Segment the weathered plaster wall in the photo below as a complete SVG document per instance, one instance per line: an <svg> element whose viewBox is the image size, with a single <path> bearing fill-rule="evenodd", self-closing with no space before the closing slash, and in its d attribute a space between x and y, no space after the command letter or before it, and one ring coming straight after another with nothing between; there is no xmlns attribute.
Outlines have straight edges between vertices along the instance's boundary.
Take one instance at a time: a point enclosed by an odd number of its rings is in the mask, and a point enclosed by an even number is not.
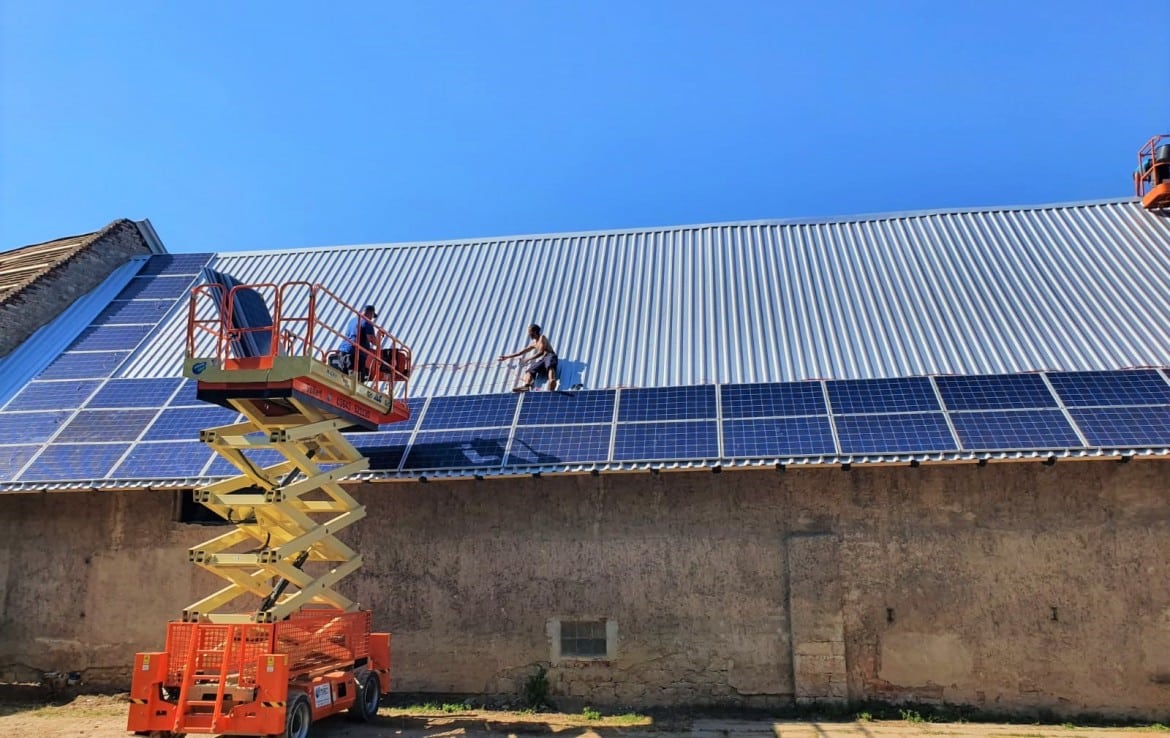
<svg viewBox="0 0 1170 738"><path fill-rule="evenodd" d="M342 589L375 609L377 625L394 630L395 689L416 692L516 694L536 664L550 662L549 618L609 618L616 622L619 643L613 662L550 664L552 691L597 705L712 704L787 706L797 698L968 703L1003 712L1051 709L1060 714L1091 712L1162 719L1170 692L1170 582L1160 574L1170 555L1170 479L1162 462L1063 462L1049 468L1038 464L732 472L369 485L355 491L370 515L343 535L365 556L365 565ZM174 524L170 494L138 492L119 494L64 493L0 498L0 677L17 675L18 669L87 669L86 679L124 677L134 650L160 648L165 620L218 584L186 563L186 548L215 530Z"/></svg>

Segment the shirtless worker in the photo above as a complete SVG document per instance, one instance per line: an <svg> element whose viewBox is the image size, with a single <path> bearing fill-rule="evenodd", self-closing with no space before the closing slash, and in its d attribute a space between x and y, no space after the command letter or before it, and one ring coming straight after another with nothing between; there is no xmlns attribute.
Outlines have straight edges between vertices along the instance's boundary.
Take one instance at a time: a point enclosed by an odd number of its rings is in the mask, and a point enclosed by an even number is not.
<svg viewBox="0 0 1170 738"><path fill-rule="evenodd" d="M540 326L536 324L531 324L528 329L528 335L531 342L528 346L514 353L499 356L499 361L504 361L522 356L531 351L535 352L534 356L528 360L524 367L525 374L524 383L514 388L514 392L523 392L532 388L536 376L548 375L548 391L555 391L557 384L556 371L558 364L557 356L547 337L542 334Z"/></svg>

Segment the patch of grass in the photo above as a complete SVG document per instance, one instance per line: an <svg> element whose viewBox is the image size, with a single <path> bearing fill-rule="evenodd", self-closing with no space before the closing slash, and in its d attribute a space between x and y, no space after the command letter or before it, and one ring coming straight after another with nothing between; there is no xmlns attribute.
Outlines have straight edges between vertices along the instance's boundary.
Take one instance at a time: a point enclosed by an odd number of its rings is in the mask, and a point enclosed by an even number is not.
<svg viewBox="0 0 1170 738"><path fill-rule="evenodd" d="M593 721L601 719L601 715L599 711L595 710L590 707L586 706L582 712L582 716L587 720Z"/></svg>
<svg viewBox="0 0 1170 738"><path fill-rule="evenodd" d="M1075 729L1077 726L1073 723L1069 722L1065 722L1061 724L1061 727L1067 729Z"/></svg>
<svg viewBox="0 0 1170 738"><path fill-rule="evenodd" d="M864 711L857 713L855 717L857 721L864 722L869 722L873 721L873 717L871 713L867 711Z"/></svg>
<svg viewBox="0 0 1170 738"><path fill-rule="evenodd" d="M636 713L626 713L624 714L611 716L606 718L606 722L618 725L627 725L650 724L652 721L650 717L645 715L641 715Z"/></svg>
<svg viewBox="0 0 1170 738"><path fill-rule="evenodd" d="M928 719L923 717L917 710L901 709L899 711L901 719L909 723L916 724L930 721Z"/></svg>
<svg viewBox="0 0 1170 738"><path fill-rule="evenodd" d="M1160 723L1155 723L1148 726L1148 730L1159 732L1170 732L1170 726Z"/></svg>
<svg viewBox="0 0 1170 738"><path fill-rule="evenodd" d="M525 681L522 698L526 707L537 710L549 707L549 698L550 686L547 676L547 671L544 665L537 666L537 672Z"/></svg>

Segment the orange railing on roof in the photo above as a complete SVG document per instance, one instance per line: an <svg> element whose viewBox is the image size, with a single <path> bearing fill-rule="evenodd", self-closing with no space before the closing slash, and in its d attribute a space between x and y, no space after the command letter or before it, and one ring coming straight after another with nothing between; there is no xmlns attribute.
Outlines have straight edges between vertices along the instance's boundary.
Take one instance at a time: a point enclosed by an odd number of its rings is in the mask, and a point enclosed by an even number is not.
<svg viewBox="0 0 1170 738"><path fill-rule="evenodd" d="M1138 167L1134 174L1135 192L1136 196L1140 198L1144 197L1148 191L1162 184L1170 181L1170 134L1160 134L1151 138L1138 152Z"/></svg>
<svg viewBox="0 0 1170 738"><path fill-rule="evenodd" d="M349 343L342 329L363 316L359 311L321 285L300 281L278 284L266 283L234 286L228 290L219 284L203 284L193 287L189 303L186 354L188 358L214 359L225 370L270 370L278 357L302 356L331 365ZM407 399L412 363L411 351L402 341L373 321L369 321L373 329L369 346L355 345L355 361L364 371L351 373L354 378L388 397ZM240 306L242 300L263 300L270 318L249 326L248 321L256 319ZM321 314L340 315L342 328L321 319Z"/></svg>

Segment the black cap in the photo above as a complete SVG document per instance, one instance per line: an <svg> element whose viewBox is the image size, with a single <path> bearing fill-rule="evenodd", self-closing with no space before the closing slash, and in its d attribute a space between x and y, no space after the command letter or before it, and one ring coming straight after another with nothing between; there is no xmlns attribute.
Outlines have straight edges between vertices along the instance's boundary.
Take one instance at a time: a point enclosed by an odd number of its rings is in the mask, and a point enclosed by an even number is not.
<svg viewBox="0 0 1170 738"><path fill-rule="evenodd" d="M377 313L376 309L374 305L366 305L363 312L369 312L373 314L372 317L377 317Z"/></svg>

